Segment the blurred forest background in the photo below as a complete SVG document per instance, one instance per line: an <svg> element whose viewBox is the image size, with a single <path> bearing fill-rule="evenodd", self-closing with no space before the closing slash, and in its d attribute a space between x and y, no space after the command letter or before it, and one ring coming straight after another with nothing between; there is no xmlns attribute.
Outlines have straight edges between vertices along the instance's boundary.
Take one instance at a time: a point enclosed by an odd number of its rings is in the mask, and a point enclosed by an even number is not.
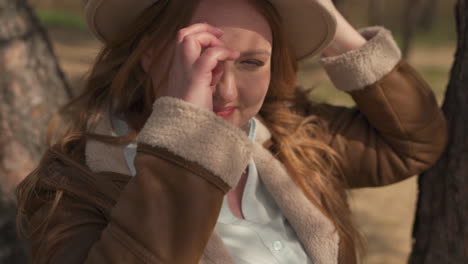
<svg viewBox="0 0 468 264"><path fill-rule="evenodd" d="M442 102L454 56L456 41L454 10L455 0L335 0L337 6L356 28L372 25L383 25L392 31L400 46L405 52L408 60L432 86L437 96L438 102ZM366 238L368 248L363 263L376 264L389 263L393 264L406 263L411 249L411 234L417 200L417 177L388 187L369 189L351 190L350 197L355 221ZM47 32L57 58L74 95L78 94L82 86L84 77L100 48L100 43L89 32L82 16L83 0L28 0ZM310 95L311 100L349 106L353 104L351 98L344 93L335 90L315 59L307 59L300 64L299 84L306 88L314 88ZM0 259L9 252L0 250ZM5 217L0 216L0 227L3 223Z"/></svg>

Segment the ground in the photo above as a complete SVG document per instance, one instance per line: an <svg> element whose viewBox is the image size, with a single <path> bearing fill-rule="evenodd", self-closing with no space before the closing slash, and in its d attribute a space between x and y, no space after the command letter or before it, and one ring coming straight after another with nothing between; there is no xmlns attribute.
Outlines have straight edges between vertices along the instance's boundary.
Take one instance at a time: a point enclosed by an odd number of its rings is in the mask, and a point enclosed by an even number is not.
<svg viewBox="0 0 468 264"><path fill-rule="evenodd" d="M396 264L405 263L411 248L411 231L416 204L417 184L416 176L405 181L386 187L379 188L354 190L350 192L350 199L354 218L358 227L366 237L367 247L364 263L373 264ZM88 70L99 50L100 44L86 31L55 28L48 28L57 55L69 81L76 89L83 84L83 76ZM409 59L409 61L423 76L432 86L440 103L442 101L448 78L448 73L453 59L454 45L450 44L439 46L417 46ZM303 87L317 87L312 94L313 99L317 101L324 101L336 104L352 105L351 99L343 93L334 90L323 71L312 61L307 61L301 66L300 82Z"/></svg>

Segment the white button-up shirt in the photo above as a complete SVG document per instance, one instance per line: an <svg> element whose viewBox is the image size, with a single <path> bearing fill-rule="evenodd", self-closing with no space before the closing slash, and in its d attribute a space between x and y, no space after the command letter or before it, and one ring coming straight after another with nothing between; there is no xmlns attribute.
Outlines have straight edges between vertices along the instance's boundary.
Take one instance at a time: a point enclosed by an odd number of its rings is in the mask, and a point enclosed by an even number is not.
<svg viewBox="0 0 468 264"><path fill-rule="evenodd" d="M227 195L224 196L222 207L217 223L215 227L236 264L312 264L312 262L305 252L294 231L271 196L266 189L258 175L253 158L249 163L248 177L243 194L241 205L245 219L241 219L234 216L230 210L227 201ZM133 163L136 153L136 143L134 142L124 147L124 156L131 174L134 176L136 172ZM112 115L111 123L118 135L123 135L127 133L128 127L126 123ZM251 141L255 140L256 123L258 120L254 118L250 119L249 137Z"/></svg>
<svg viewBox="0 0 468 264"><path fill-rule="evenodd" d="M233 215L228 205L227 196L224 196L222 207L217 223L215 227L223 241L227 249L237 264L312 264L304 250L295 233L270 194L266 189L258 175L253 158L249 163L248 175L242 198L241 205L242 210L245 219L240 219ZM249 137L251 141L255 141L255 132L257 119L253 118L250 121L250 126Z"/></svg>

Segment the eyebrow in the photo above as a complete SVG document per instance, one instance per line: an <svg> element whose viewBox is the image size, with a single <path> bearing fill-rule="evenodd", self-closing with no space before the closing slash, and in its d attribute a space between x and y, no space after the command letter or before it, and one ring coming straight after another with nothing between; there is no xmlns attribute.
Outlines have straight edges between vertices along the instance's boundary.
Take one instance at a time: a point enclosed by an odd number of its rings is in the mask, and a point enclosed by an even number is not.
<svg viewBox="0 0 468 264"><path fill-rule="evenodd" d="M271 55L271 52L266 50L260 49L258 50L250 50L240 53L244 56L247 56L263 54L266 55Z"/></svg>

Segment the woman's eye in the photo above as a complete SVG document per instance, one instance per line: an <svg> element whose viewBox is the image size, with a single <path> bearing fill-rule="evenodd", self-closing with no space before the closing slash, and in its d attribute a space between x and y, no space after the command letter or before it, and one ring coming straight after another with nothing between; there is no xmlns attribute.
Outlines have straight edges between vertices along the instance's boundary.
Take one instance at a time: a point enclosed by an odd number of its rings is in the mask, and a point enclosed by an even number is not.
<svg viewBox="0 0 468 264"><path fill-rule="evenodd" d="M260 67L264 65L264 62L257 60L246 60L241 62L244 64Z"/></svg>

